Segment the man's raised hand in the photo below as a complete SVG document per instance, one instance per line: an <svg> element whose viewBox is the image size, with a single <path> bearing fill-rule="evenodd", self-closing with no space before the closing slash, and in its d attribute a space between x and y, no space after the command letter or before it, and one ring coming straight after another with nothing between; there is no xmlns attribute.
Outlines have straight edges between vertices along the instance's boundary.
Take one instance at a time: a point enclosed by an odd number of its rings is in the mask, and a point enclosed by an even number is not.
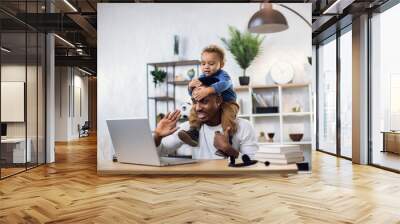
<svg viewBox="0 0 400 224"><path fill-rule="evenodd" d="M175 110L175 111L171 113L172 112L167 113L167 114L164 118L159 121L155 130L155 134L160 137L165 137L174 133L178 128L176 124L179 119L180 115L180 111L179 110Z"/></svg>

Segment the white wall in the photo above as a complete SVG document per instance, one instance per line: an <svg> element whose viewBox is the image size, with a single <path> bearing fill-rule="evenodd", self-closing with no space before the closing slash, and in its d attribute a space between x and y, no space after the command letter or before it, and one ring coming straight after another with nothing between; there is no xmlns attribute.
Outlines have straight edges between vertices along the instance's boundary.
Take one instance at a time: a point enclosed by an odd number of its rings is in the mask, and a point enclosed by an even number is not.
<svg viewBox="0 0 400 224"><path fill-rule="evenodd" d="M76 69L69 67L56 67L55 92L55 118L56 122L55 129L55 141L67 141L79 138L77 124L83 125L88 119L88 80L87 76L83 76L83 73ZM76 105L82 105L82 114L79 113L79 109ZM79 89L81 95L80 99L81 103L79 101Z"/></svg>
<svg viewBox="0 0 400 224"><path fill-rule="evenodd" d="M26 72L28 77L27 98L27 113L28 137L34 134L36 137L37 121L37 116L36 111L37 107L36 84L37 80L33 78L33 75L36 79L36 66L29 66L14 64L8 64L6 65L2 65L1 70L1 80L5 82L24 82L26 85ZM26 122L7 122L7 137L25 137L25 130ZM7 110L7 108L2 108L2 110ZM1 97L6 97L5 95ZM24 110L24 108L21 109Z"/></svg>
<svg viewBox="0 0 400 224"><path fill-rule="evenodd" d="M7 137L12 138L16 137L19 138L27 136L31 143L30 147L32 152L32 161L36 162L37 154L38 153L39 163L44 163L44 153L45 147L44 136L45 132L44 127L45 123L44 118L44 91L45 93L44 84L44 75L41 67L33 66L29 65L27 66L19 64L3 64L1 67L1 82L24 82L26 86L26 107L18 108L23 111L10 111L13 113L26 113L27 118L26 121L20 122L7 122ZM13 108L2 108L1 110L5 111L14 109ZM2 98L7 97L2 94Z"/></svg>
<svg viewBox="0 0 400 224"><path fill-rule="evenodd" d="M223 46L220 37L228 37L228 26L233 25L241 30L245 30L249 19L259 8L259 4L227 4L211 3L203 4L199 3L193 4L98 4L98 126L98 160L111 160L112 148L108 131L105 120L113 118L147 116L146 83L146 62L173 61L173 35L177 34L184 39L185 47L183 55L185 59L199 59L202 48L213 43ZM284 32L265 35L262 55L256 59L247 72L253 83L262 84L270 81L267 75L270 67L275 61L282 60L289 61L294 66L296 74L294 82L311 81L311 75L304 76L304 67L307 62L307 56L311 56L311 28L293 13L282 7L273 6L286 16L290 29ZM241 70L228 52L225 69L231 75L235 86L238 82L237 77L242 74ZM311 21L311 4L286 4L300 13L309 21Z"/></svg>

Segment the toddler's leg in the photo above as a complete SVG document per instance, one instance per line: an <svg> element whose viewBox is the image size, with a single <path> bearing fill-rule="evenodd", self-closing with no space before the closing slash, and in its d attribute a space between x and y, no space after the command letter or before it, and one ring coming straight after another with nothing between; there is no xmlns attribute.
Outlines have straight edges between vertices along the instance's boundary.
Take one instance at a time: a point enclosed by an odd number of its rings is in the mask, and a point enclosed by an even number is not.
<svg viewBox="0 0 400 224"><path fill-rule="evenodd" d="M188 130L182 130L178 132L178 136L182 142L194 147L198 145L199 134L199 130L201 125L201 122L198 120L197 115L195 112L194 107L192 107L190 111L189 118L190 129Z"/></svg>
<svg viewBox="0 0 400 224"><path fill-rule="evenodd" d="M198 120L197 115L193 106L192 107L189 114L189 123L191 128L198 129L201 127L201 122Z"/></svg>
<svg viewBox="0 0 400 224"><path fill-rule="evenodd" d="M230 127L230 133L229 133L231 136L235 134L237 132L237 128L236 119L239 109L239 105L235 102L231 101L233 102L223 102L222 107L222 115L221 124L224 131L229 127Z"/></svg>

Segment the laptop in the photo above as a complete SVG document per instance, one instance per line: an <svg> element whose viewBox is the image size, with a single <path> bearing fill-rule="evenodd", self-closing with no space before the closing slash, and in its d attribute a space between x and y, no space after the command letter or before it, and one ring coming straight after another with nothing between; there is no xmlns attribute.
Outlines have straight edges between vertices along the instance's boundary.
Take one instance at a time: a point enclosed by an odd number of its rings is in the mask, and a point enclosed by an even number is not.
<svg viewBox="0 0 400 224"><path fill-rule="evenodd" d="M150 128L148 118L134 118L132 119L118 119L106 120L113 146L115 150L118 162L125 163L145 165L156 166L168 166L173 165L193 163L197 162L196 160L185 158L162 157L158 154Z"/></svg>

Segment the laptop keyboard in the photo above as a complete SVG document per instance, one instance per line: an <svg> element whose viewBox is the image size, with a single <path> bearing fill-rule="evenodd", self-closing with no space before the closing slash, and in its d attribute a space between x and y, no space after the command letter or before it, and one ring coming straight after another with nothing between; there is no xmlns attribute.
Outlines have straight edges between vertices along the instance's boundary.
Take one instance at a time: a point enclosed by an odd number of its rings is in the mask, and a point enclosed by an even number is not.
<svg viewBox="0 0 400 224"><path fill-rule="evenodd" d="M188 163L192 163L197 161L193 159L183 158L166 157L160 157L160 160L162 164L175 164Z"/></svg>

